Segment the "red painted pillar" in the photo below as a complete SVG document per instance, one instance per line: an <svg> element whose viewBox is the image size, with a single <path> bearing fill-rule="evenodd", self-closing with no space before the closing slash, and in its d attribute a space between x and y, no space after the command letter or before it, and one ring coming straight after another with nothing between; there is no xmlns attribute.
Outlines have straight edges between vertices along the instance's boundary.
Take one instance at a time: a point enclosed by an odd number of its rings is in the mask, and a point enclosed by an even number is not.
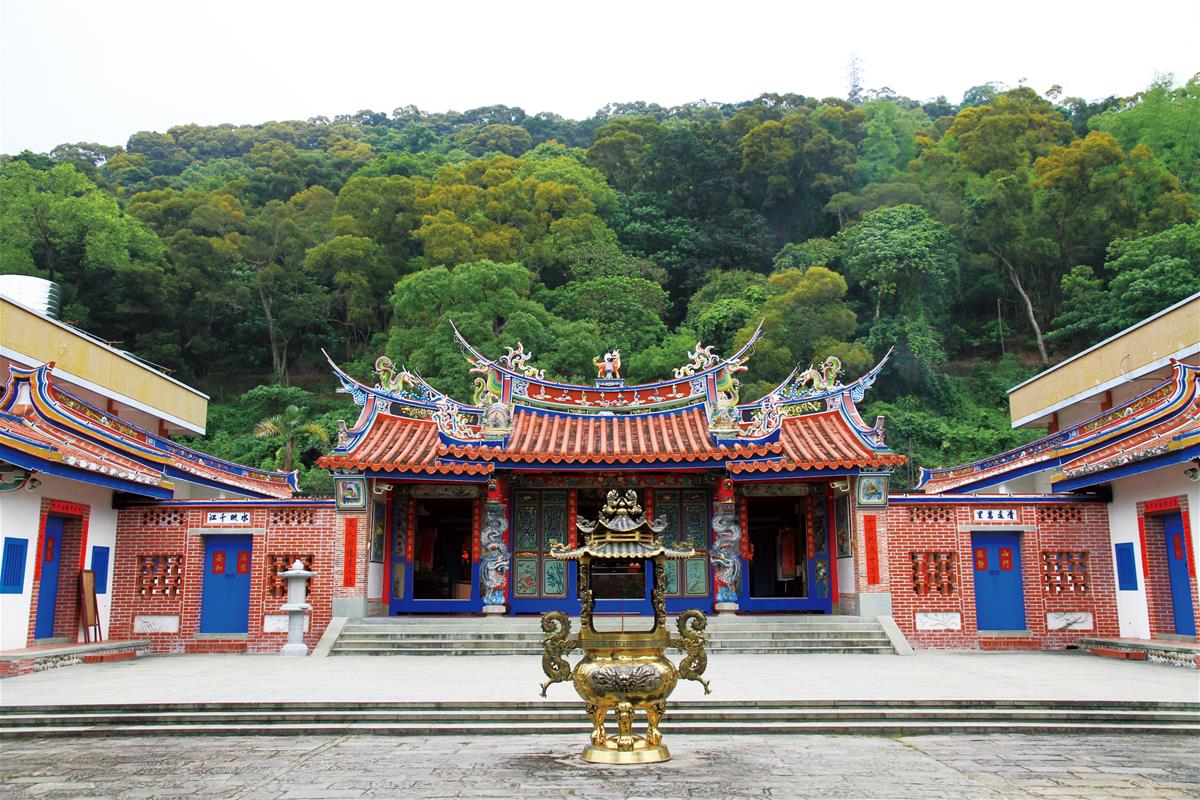
<svg viewBox="0 0 1200 800"><path fill-rule="evenodd" d="M828 550L831 575L831 605L836 608L839 602L839 583L836 526L835 501L831 484L826 484L826 522Z"/></svg>

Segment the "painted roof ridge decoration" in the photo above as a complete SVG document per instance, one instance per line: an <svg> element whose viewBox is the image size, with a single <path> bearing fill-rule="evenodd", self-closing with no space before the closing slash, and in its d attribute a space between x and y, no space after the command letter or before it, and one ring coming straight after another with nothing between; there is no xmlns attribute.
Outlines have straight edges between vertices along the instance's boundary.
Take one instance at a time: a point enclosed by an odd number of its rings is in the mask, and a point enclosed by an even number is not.
<svg viewBox="0 0 1200 800"><path fill-rule="evenodd" d="M923 468L916 488L932 495L965 487L984 488L1031 471L1066 465L1077 471L1091 461L1090 454L1121 450L1123 442L1133 446L1144 439L1140 435L1153 429L1178 430L1200 413L1200 394L1198 390L1200 367L1172 360L1173 373L1161 383L1117 407L1103 411L1071 427L1043 437L1023 446L964 465L934 469Z"/></svg>
<svg viewBox="0 0 1200 800"><path fill-rule="evenodd" d="M53 361L34 368L10 366L8 380L0 397L0 411L21 419L26 427L39 429L48 442L56 438L66 445L84 442L148 467L161 478L175 477L260 496L289 497L299 488L297 471L286 473L248 467L203 453L119 419L69 392L52 380Z"/></svg>

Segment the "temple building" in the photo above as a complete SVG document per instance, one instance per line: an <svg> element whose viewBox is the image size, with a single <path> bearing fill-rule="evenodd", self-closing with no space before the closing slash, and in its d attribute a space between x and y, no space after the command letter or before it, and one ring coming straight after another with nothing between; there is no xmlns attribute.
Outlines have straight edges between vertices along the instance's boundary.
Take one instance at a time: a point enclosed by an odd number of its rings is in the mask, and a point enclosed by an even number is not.
<svg viewBox="0 0 1200 800"><path fill-rule="evenodd" d="M595 358L598 376L591 386L550 381L520 344L494 359L482 353L455 331L476 387L470 403L452 399L384 357L375 364L381 381L368 387L333 365L343 387L360 407L359 419L342 431L335 450L318 462L333 471L339 510L362 513L372 533L365 598L335 604L335 613L536 613L552 609L579 613L575 565L550 557L552 542L576 546L575 518L595 516L608 489L634 489L651 518L666 520L665 541L693 546L696 555L668 565L668 610L698 607L723 611L834 613L843 607L880 606L865 593L852 562L854 511L886 504L890 469L906 460L886 448L881 422L866 424L855 408L883 368L883 362L853 382L843 383L838 359L792 374L766 396L743 403L738 389L757 335L729 358L699 345L665 381L634 385L623 380L619 352ZM644 574L626 575L630 565L615 559L611 596L598 599L597 612L648 613L650 585Z"/></svg>
<svg viewBox="0 0 1200 800"><path fill-rule="evenodd" d="M1083 600L1086 593L1110 592L1115 600L1120 636L1140 639L1183 638L1195 641L1200 608L1195 567L1196 539L1200 518L1200 294L1196 294L1029 379L1009 391L1013 427L1047 428L1047 435L1025 446L965 465L923 471L918 488L928 501L949 503L964 495L995 508L1009 508L1022 497L1092 499L1103 512L1106 534L1086 548L1081 541L1050 551L1021 547L1019 553L1042 592L1000 591L998 603L1015 619L1029 611L1029 601L1049 593ZM1049 617L1050 626L1091 630L1105 626L1078 602L1074 613ZM1106 575L1097 568L1100 549L1115 562L1115 575ZM1076 505L1079 515L1091 514L1084 505Z"/></svg>
<svg viewBox="0 0 1200 800"><path fill-rule="evenodd" d="M0 373L5 379L0 405L0 651L19 650L32 645L70 644L85 637L80 579L84 570L91 573L97 628L85 631L87 638L109 638L116 585L132 575L136 553L124 565L122 549L128 536L118 535L119 505L136 497L146 501L291 498L297 489L295 474L252 469L204 454L169 439L172 434L203 434L208 397L128 353L58 320L55 285L36 279L4 276L0 299ZM163 571L175 570L176 564L163 564Z"/></svg>

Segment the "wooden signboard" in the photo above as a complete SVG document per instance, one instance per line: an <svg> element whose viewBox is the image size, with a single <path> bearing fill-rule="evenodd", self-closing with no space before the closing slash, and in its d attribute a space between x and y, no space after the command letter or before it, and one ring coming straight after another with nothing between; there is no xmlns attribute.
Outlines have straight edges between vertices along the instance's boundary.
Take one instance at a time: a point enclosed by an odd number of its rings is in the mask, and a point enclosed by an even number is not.
<svg viewBox="0 0 1200 800"><path fill-rule="evenodd" d="M93 570L82 570L80 576L80 606L82 618L84 625L85 642L99 641L103 639L95 588L95 574Z"/></svg>

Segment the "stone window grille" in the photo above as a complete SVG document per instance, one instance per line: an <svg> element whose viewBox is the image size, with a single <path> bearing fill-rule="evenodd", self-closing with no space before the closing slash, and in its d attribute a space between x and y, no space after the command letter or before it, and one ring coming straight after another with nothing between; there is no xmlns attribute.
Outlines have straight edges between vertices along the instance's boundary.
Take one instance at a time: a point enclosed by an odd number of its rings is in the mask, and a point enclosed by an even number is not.
<svg viewBox="0 0 1200 800"><path fill-rule="evenodd" d="M1054 595L1083 594L1088 591L1089 581L1088 551L1041 551L1041 569L1044 589L1046 593Z"/></svg>
<svg viewBox="0 0 1200 800"><path fill-rule="evenodd" d="M955 553L951 551L911 551L913 585L914 593L921 596L933 593L944 596L954 595L956 583Z"/></svg>
<svg viewBox="0 0 1200 800"><path fill-rule="evenodd" d="M289 508L270 511L270 523L272 526L301 525L312 525L315 521L315 510L308 508Z"/></svg>
<svg viewBox="0 0 1200 800"><path fill-rule="evenodd" d="M176 598L182 594L184 570L184 556L180 554L168 554L164 555L144 555L138 556L139 570L137 586L137 595L141 598L151 599L156 598Z"/></svg>

